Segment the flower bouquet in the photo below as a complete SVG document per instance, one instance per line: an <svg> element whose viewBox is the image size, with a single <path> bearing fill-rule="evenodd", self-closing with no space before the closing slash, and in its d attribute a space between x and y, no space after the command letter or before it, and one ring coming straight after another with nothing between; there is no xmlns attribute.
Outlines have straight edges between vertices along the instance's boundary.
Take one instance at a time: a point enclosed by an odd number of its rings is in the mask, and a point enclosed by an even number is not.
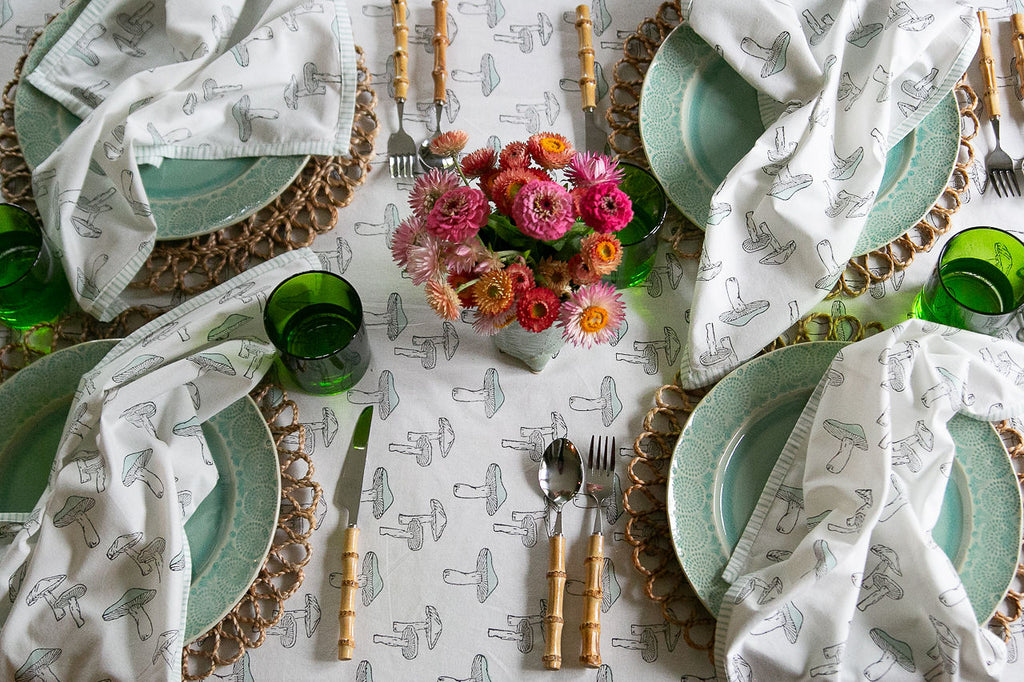
<svg viewBox="0 0 1024 682"><path fill-rule="evenodd" d="M442 134L431 143L433 152L452 158L451 170L433 170L417 178L408 200L413 213L397 227L391 242L392 257L417 285L424 285L428 304L442 319L455 320L471 309L474 330L490 336L515 326L531 334L549 334L560 329L559 345L565 340L584 347L612 341L624 319L625 307L614 286L601 280L615 271L622 259L622 245L614 234L629 223L633 215L630 198L618 187L623 173L612 158L599 154L577 153L563 136L548 132L508 144L499 151L487 146L459 158L468 138L462 130Z"/></svg>

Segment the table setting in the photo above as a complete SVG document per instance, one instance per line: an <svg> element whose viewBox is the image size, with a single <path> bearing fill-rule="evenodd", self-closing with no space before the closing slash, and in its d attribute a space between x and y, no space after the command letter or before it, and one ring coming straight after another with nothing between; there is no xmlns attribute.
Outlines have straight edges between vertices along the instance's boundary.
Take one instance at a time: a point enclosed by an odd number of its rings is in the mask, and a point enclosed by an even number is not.
<svg viewBox="0 0 1024 682"><path fill-rule="evenodd" d="M1024 228L1018 226L1024 154L1024 4L901 1L581 3L487 0L230 0L215 5L147 0L8 0L0 10L0 55L7 72L0 121L0 539L0 679L497 680L1017 679L1024 670L1022 511Z"/></svg>

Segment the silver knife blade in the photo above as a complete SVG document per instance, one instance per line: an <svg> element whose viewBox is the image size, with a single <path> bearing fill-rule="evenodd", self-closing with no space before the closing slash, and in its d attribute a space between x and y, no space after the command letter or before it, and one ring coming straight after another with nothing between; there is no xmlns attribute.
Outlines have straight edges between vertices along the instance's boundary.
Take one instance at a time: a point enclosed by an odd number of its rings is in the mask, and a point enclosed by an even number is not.
<svg viewBox="0 0 1024 682"><path fill-rule="evenodd" d="M360 414L354 427L351 441L343 465L338 485L337 497L339 505L347 514L347 518L343 520L344 525L351 526L357 525L362 492L362 484L366 461L367 447L370 431L373 410L372 406L367 406Z"/></svg>

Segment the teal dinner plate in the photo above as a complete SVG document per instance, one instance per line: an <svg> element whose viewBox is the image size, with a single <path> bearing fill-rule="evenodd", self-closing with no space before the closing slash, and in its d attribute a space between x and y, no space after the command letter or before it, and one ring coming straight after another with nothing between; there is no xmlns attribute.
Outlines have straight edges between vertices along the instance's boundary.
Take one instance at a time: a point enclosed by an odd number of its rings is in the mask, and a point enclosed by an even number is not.
<svg viewBox="0 0 1024 682"><path fill-rule="evenodd" d="M256 404L247 396L230 405L202 426L219 475L218 483L185 524L192 560L192 581L189 595L185 641L192 641L218 623L248 590L268 553L277 522L281 491L278 458L271 434ZM0 511L30 513L45 488L49 471L80 377L96 365L118 341L104 340L79 344L48 355L21 370L0 386L0 471Z"/></svg>
<svg viewBox="0 0 1024 682"><path fill-rule="evenodd" d="M673 543L684 572L707 609L716 617L728 584L720 577L753 511L775 463L809 397L843 343L839 342L814 342L788 346L749 361L716 384L694 409L675 446L668 485L668 512ZM980 622L987 622L1004 596L1016 572L1022 525L1021 495L1013 467L999 437L991 425L958 415L948 425L956 446L953 470L933 537L953 561Z"/></svg>
<svg viewBox="0 0 1024 682"><path fill-rule="evenodd" d="M651 63L642 86L639 114L640 136L652 170L673 202L686 217L702 228L707 226L713 194L735 164L751 149L764 130L756 92L725 60L689 27L681 24L664 41ZM951 178L959 148L960 118L954 94L948 94L919 126L889 151L883 177L865 227L853 254L862 255L884 246L906 233L931 209Z"/></svg>
<svg viewBox="0 0 1024 682"><path fill-rule="evenodd" d="M273 156L210 160L165 159L160 166L141 165L141 176L157 227L157 240L181 239L215 231L246 218L268 204L290 185L306 163L308 156ZM81 122L79 118L29 83L26 76L37 67L47 52L66 31L88 3L81 1L72 5L49 24L26 59L15 95L15 126L19 143L28 166L33 169L45 160Z"/></svg>

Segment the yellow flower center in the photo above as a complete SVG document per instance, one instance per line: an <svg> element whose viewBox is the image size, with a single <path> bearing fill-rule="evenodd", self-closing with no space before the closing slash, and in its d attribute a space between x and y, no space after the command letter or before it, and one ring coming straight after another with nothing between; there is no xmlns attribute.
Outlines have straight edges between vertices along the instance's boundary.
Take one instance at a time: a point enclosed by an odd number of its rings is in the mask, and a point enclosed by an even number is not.
<svg viewBox="0 0 1024 682"><path fill-rule="evenodd" d="M604 329L608 323L608 311L602 307L598 306L589 306L583 310L580 320L580 326L583 331L587 333L595 333Z"/></svg>
<svg viewBox="0 0 1024 682"><path fill-rule="evenodd" d="M596 250L597 257L601 260L606 262L613 261L618 251L614 243L608 240L599 243Z"/></svg>
<svg viewBox="0 0 1024 682"><path fill-rule="evenodd" d="M566 145L560 140L556 138L542 138L540 141L540 146L546 151L552 153L560 153L565 151Z"/></svg>

